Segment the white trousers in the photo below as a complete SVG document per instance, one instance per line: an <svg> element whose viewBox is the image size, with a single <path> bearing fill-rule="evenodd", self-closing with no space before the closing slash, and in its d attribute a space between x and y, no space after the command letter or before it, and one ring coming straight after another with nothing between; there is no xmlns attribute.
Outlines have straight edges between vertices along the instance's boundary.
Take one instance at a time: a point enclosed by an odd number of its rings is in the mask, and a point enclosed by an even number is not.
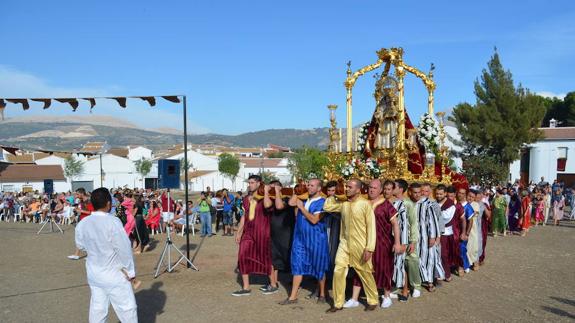
<svg viewBox="0 0 575 323"><path fill-rule="evenodd" d="M105 323L107 320L109 304L111 303L118 318L123 323L138 323L137 311L137 307L133 290L131 284L126 279L126 282L113 287L103 288L95 286L90 286L91 291L91 295L89 315L89 323Z"/></svg>

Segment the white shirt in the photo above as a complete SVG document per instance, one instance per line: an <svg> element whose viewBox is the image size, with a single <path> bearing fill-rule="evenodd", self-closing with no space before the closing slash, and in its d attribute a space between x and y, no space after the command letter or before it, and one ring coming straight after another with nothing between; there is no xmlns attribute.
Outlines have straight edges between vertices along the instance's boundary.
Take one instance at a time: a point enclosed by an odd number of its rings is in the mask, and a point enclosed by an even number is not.
<svg viewBox="0 0 575 323"><path fill-rule="evenodd" d="M99 211L95 211L81 221L76 228L75 237L76 244L79 249L87 252L86 266L87 278L90 285L106 288L126 281L126 277L122 271L123 268L127 273L129 277L135 277L135 268L133 258L131 245L120 220L116 217L104 212Z"/></svg>

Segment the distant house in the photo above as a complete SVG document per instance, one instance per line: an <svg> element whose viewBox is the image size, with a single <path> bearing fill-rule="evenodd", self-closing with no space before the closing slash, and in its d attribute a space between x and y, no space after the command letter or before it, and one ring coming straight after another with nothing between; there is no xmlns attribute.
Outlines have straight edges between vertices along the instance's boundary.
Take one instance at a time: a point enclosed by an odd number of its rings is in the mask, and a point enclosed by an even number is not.
<svg viewBox="0 0 575 323"><path fill-rule="evenodd" d="M13 192L37 190L43 193L44 187L44 180L49 179L53 180L53 185L54 192L64 192L69 190L69 185L64 176L62 167L58 165L46 165L24 164L0 164L0 190L5 191L15 191Z"/></svg>
<svg viewBox="0 0 575 323"><path fill-rule="evenodd" d="M152 150L142 146L130 146L129 145L128 150L127 158L133 161L139 160L142 159L147 159L149 160L153 158L153 154Z"/></svg>
<svg viewBox="0 0 575 323"><path fill-rule="evenodd" d="M510 169L509 180L513 181L519 178L525 185L531 181L538 184L543 176L546 182L552 183L554 179L565 182L566 185L571 187L575 185L575 127L557 127L552 123L549 128L539 128L543 133L544 138L534 143L529 145L522 150L521 158L511 164Z"/></svg>
<svg viewBox="0 0 575 323"><path fill-rule="evenodd" d="M213 191L225 188L232 190L245 190L247 185L243 176L243 163L240 163L240 171L234 181L223 174L219 172L218 161L218 157L207 156L195 150L188 150L187 156L190 167L188 171L189 186L187 187L192 191L204 191L208 185ZM154 162L157 177L157 159L167 159L182 160L184 157L183 149L176 149L156 156L155 163ZM181 175L181 182L183 188L185 178Z"/></svg>
<svg viewBox="0 0 575 323"><path fill-rule="evenodd" d="M134 163L129 159L120 157L110 154L105 154L101 156L94 156L88 159L84 164L84 172L75 179L73 183L73 188L82 187L89 190L103 186L109 188L125 187L134 188L143 188L142 176L136 171Z"/></svg>
<svg viewBox="0 0 575 323"><path fill-rule="evenodd" d="M251 175L255 174L259 174L262 172L267 172L272 174L276 177L285 185L291 184L293 178L293 174L291 172L288 167L289 160L286 158L240 158L240 161L245 165L243 169L243 177L247 178Z"/></svg>

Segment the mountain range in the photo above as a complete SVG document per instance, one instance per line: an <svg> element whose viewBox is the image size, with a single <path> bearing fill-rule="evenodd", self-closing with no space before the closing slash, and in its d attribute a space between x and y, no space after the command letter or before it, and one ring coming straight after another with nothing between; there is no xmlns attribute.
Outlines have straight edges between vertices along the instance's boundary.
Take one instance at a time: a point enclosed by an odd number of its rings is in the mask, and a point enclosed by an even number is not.
<svg viewBox="0 0 575 323"><path fill-rule="evenodd" d="M112 147L120 147L130 145L143 145L152 149L159 149L171 145L183 142L183 132L177 129L168 128L148 129L144 130L133 124L122 119L105 116L81 116L66 120L56 117L32 117L11 118L0 122L0 145L41 150L50 150L67 151L80 148L83 144L89 141L105 141ZM271 129L235 135L209 134L188 134L188 142L194 144L209 144L242 147L258 147L273 144L293 148L297 148L304 145L321 148L325 148L328 144L328 128L317 128L308 130L298 129Z"/></svg>

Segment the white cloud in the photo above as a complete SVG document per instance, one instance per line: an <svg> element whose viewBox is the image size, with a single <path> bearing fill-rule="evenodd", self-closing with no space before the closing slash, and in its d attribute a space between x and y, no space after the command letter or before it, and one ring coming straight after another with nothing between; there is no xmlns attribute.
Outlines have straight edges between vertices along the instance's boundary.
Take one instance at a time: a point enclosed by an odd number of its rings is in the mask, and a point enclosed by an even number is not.
<svg viewBox="0 0 575 323"><path fill-rule="evenodd" d="M126 94L120 93L119 86L111 86L98 88L55 86L51 84L46 80L33 74L21 71L0 64L0 98L37 98L121 96ZM148 104L138 99L128 99L128 108L122 109L114 100L99 99L92 113L101 116L111 116L115 118L122 119L146 129L165 127L179 129L183 128L181 108L161 99L157 99L157 105L151 109ZM80 106L76 112L72 112L71 108L66 104L53 101L51 107L46 110L42 110L42 103L30 102L31 108L24 112L20 104L7 104L4 114L6 118L25 116L40 116L44 115L59 116L72 120L77 115L91 115L88 101L80 101ZM209 133L209 129L192 122L188 119L188 131L190 134Z"/></svg>
<svg viewBox="0 0 575 323"><path fill-rule="evenodd" d="M547 98L555 98L563 100L565 98L566 94L567 93L555 93L547 91L541 91L539 92L534 92L538 95Z"/></svg>

